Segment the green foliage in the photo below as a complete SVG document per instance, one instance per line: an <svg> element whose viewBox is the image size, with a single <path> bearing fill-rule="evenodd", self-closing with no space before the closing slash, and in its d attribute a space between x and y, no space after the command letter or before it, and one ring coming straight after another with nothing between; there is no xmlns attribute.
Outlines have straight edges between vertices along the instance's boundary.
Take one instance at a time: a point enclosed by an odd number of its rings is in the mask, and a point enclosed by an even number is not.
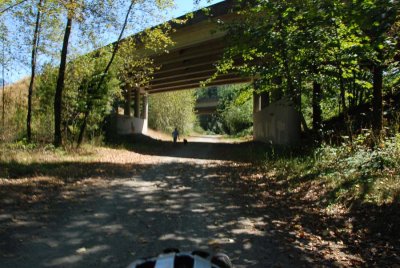
<svg viewBox="0 0 400 268"><path fill-rule="evenodd" d="M308 150L303 149L301 154L297 156L286 154L277 153L273 150L267 153L267 159L265 163L267 170L272 170L276 177L281 178L287 178L289 185L289 191L295 191L301 184L308 183L312 186L301 186L303 187L313 187L313 190L320 191L318 202L328 207L337 204L349 206L356 202L362 203L366 202L380 205L384 203L399 202L400 184L400 134L386 138L378 147L373 150L370 146L369 137L365 134L360 134L353 144L345 143L339 146L333 146L325 144L316 149Z"/></svg>
<svg viewBox="0 0 400 268"><path fill-rule="evenodd" d="M226 106L224 110L220 114L224 124L225 129L226 129L228 134L235 135L251 127L252 123L252 112L253 110L252 101L248 101L241 105L237 105L233 102Z"/></svg>
<svg viewBox="0 0 400 268"><path fill-rule="evenodd" d="M54 95L57 79L57 70L49 65L45 65L42 71L40 76L38 76L34 93L34 99L36 100L34 103L33 129L33 133L39 140L47 142L51 141L53 137L54 127Z"/></svg>
<svg viewBox="0 0 400 268"><path fill-rule="evenodd" d="M98 136L101 132L101 124L105 116L111 111L111 104L119 98L120 92L120 82L117 77L125 83L121 86L145 86L151 78L154 67L150 59L135 53L136 46L143 46L146 51L164 52L166 47L172 44L168 34L173 30L168 23L164 23L159 26L144 31L140 37L126 38L120 56L120 60L108 74L102 74L111 56L109 51L111 46L99 49L104 46L103 42L121 31L122 26L126 23L130 32L142 30L150 23L162 23L164 19L163 12L173 6L173 1L169 0L139 1L68 1L64 2L49 0L44 2L40 8L37 1L22 1L5 13L1 15L7 23L13 23L15 27L7 27L3 20L0 24L2 40L7 39L13 40L14 44L7 42L7 56L16 55L13 60L20 56L22 64L28 64L25 53L31 53L26 47L32 48L32 32L36 19L36 14L39 7L42 15L41 23L39 49L39 56L46 55L39 63L59 58L60 47L67 17L72 21L71 43L67 49L71 53L66 60L68 64L65 79L65 90L60 87L59 92L63 91L62 109L58 107L57 112L61 111L63 135L70 141L74 141L81 126L86 126L86 119L88 136ZM52 109L56 85L57 74L53 67L43 66L43 79L39 77L39 92L34 94L40 99L33 105L38 105L33 115L34 133L39 140L49 141L49 133L54 127L54 113ZM25 108L21 106L21 111L12 114L19 117L14 120L22 119ZM126 21L120 15L125 9L130 6ZM14 1L2 1L0 6L6 7ZM99 87L100 77L105 77L104 83ZM93 50L97 52L85 54Z"/></svg>
<svg viewBox="0 0 400 268"><path fill-rule="evenodd" d="M169 133L172 132L176 126L181 134L187 134L192 131L196 120L194 112L195 102L195 95L193 90L185 90L187 91L182 91L163 93L154 94L149 97L149 127Z"/></svg>
<svg viewBox="0 0 400 268"><path fill-rule="evenodd" d="M131 88L144 87L151 81L154 71L160 67L155 65L153 59L144 55L147 53L157 53L164 52L168 46L172 45L173 43L169 35L171 31L171 25L166 23L151 29L147 29L138 36L132 37L125 40L121 44L117 56L117 60L115 64L118 71L118 76L121 81L123 81L125 88Z"/></svg>
<svg viewBox="0 0 400 268"><path fill-rule="evenodd" d="M75 140L82 122L87 103L90 102L94 105L88 121L88 134L97 136L101 134L104 117L111 112L113 102L120 97L119 80L115 78L115 73L113 70L106 75L105 83L96 91L99 80L110 56L110 52L104 49L96 54L88 54L80 57L71 62L67 67L67 74L63 102L63 135L71 142ZM50 130L54 128L53 119L53 108L54 94L57 77L57 70L50 66L46 66L43 71L38 80L36 94L38 98L39 106L37 117L35 118L35 131L40 138L50 142L52 136Z"/></svg>
<svg viewBox="0 0 400 268"><path fill-rule="evenodd" d="M252 94L248 95L247 85L230 85L226 86L221 86L217 88L212 88L201 90L195 94L199 97L207 98L218 97L218 105L216 114L207 117L201 116L201 123L204 129L212 133L221 134L227 134L237 136L239 136L251 134L251 128L253 121L253 111Z"/></svg>
<svg viewBox="0 0 400 268"><path fill-rule="evenodd" d="M68 68L69 77L67 77L65 91L65 110L69 113L63 116L68 125L69 131L75 136L79 127L82 123L82 117L86 110L86 106L90 103L92 106L87 128L88 132L101 132L102 123L105 116L111 112L113 103L120 95L119 80L115 78L115 71L113 70L106 74L104 83L98 88L98 84L110 57L111 52L104 49L94 55L89 55L81 56L72 63Z"/></svg>
<svg viewBox="0 0 400 268"><path fill-rule="evenodd" d="M385 85L384 90L393 92L392 84L396 83L399 72L393 59L395 46L398 41L396 30L396 13L398 9L397 2L386 0L360 1L317 1L313 0L301 1L260 1L251 2L239 1L242 7L237 13L241 15L232 23L221 24L223 29L228 31L230 45L218 66L218 73L238 72L246 76L257 77L258 90L270 92L272 102L284 97L290 98L299 109L310 116L312 111L307 109L311 108L313 82L319 83L323 89L322 100L318 104L322 106L323 118L329 118L349 107L353 107L371 100L372 88L374 83L371 66L384 64L390 72L384 72Z"/></svg>
<svg viewBox="0 0 400 268"><path fill-rule="evenodd" d="M23 138L23 139L16 141L12 143L7 144L7 149L14 150L32 150L36 148L37 146L37 144L33 143L29 143L26 138Z"/></svg>
<svg viewBox="0 0 400 268"><path fill-rule="evenodd" d="M321 171L320 176L325 179L328 184L332 185L333 189L330 196L330 202L340 202L349 203L357 200L363 202L383 203L396 201L397 195L400 188L399 179L400 169L400 147L398 135L384 140L379 147L373 150L369 146L365 146L362 142L365 138L361 135L358 139L358 143L355 147L345 144L338 148L327 146L321 148L317 153L317 160L315 169Z"/></svg>

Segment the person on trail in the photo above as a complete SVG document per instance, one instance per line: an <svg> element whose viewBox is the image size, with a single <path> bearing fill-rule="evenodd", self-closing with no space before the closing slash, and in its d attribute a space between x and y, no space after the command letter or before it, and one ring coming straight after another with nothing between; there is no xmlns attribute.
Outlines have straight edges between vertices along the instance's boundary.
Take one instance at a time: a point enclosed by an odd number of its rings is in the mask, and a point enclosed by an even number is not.
<svg viewBox="0 0 400 268"><path fill-rule="evenodd" d="M179 137L179 133L177 129L176 127L172 133L173 140L174 144L175 142L176 144Z"/></svg>

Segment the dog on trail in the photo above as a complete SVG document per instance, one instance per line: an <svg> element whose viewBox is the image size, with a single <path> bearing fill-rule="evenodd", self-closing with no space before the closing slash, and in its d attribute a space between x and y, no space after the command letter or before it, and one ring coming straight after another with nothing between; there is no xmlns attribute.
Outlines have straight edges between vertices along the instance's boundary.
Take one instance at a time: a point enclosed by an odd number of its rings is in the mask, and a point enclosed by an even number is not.
<svg viewBox="0 0 400 268"><path fill-rule="evenodd" d="M187 139L183 139L184 146L185 145L189 144L188 143Z"/></svg>

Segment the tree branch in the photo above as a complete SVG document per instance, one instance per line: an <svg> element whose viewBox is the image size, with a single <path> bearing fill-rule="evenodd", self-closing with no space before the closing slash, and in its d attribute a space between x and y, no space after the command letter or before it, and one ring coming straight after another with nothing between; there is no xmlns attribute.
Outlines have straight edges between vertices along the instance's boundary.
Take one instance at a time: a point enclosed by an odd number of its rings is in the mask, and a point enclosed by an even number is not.
<svg viewBox="0 0 400 268"><path fill-rule="evenodd" d="M21 4L24 4L22 3L29 1L27 0L23 0L19 2L4 9L0 11L0 14L2 14L15 7Z"/></svg>

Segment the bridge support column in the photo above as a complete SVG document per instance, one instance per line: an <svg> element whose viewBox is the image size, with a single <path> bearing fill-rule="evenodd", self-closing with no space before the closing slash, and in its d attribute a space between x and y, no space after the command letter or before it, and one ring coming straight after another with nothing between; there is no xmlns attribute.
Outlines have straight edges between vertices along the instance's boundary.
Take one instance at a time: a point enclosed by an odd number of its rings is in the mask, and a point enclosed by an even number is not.
<svg viewBox="0 0 400 268"><path fill-rule="evenodd" d="M253 94L253 114L254 114L260 111L261 110L260 107L261 109L260 100L260 96L254 89Z"/></svg>
<svg viewBox="0 0 400 268"><path fill-rule="evenodd" d="M127 91L125 96L126 100L124 111L124 116L117 116L117 133L121 135L140 134L147 134L148 126L148 119L147 121L148 113L148 98L144 90L137 88L134 93L135 94L134 105L134 112L133 117L130 113L131 99L131 90Z"/></svg>
<svg viewBox="0 0 400 268"><path fill-rule="evenodd" d="M265 91L263 92L261 92L260 97L261 106L261 110L267 107L268 105L269 107L270 101L270 93Z"/></svg>
<svg viewBox="0 0 400 268"><path fill-rule="evenodd" d="M254 105L253 112L253 139L259 141L268 142L274 145L289 145L298 143L300 138L300 132L297 126L299 123L299 117L298 113L291 102L283 99L274 103L270 103L270 96L269 92L263 92L257 93L256 89L258 85L255 85L255 89L253 95L254 99L253 100Z"/></svg>
<svg viewBox="0 0 400 268"><path fill-rule="evenodd" d="M140 118L140 103L141 97L140 90L138 87L135 91L135 95L134 110L134 117L136 118Z"/></svg>
<svg viewBox="0 0 400 268"><path fill-rule="evenodd" d="M148 119L148 96L146 92L144 95L143 93L142 106L143 104L142 110L143 108L142 118L146 120Z"/></svg>
<svg viewBox="0 0 400 268"><path fill-rule="evenodd" d="M258 112L267 107L270 103L270 93L265 91L258 93L257 94L257 90L259 87L258 81L254 81L253 84L254 89L253 94L253 111L254 113Z"/></svg>
<svg viewBox="0 0 400 268"><path fill-rule="evenodd" d="M267 107L270 103L270 97L269 92L266 92L256 93L254 90L253 95L253 112L258 112Z"/></svg>
<svg viewBox="0 0 400 268"><path fill-rule="evenodd" d="M125 96L124 111L124 115L129 116L131 115L131 88L129 87L126 88Z"/></svg>

